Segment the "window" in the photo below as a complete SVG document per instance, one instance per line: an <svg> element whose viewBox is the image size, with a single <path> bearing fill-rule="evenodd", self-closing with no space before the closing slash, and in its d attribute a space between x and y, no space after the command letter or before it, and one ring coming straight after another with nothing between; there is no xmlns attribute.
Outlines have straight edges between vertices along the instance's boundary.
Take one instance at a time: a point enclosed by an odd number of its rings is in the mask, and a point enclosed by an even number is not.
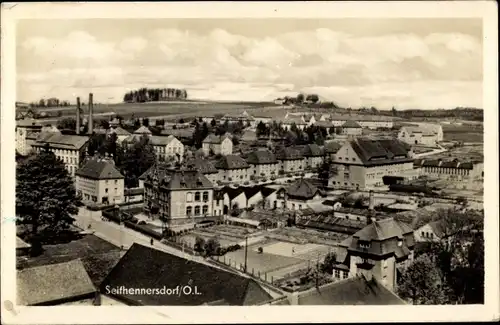
<svg viewBox="0 0 500 325"><path fill-rule="evenodd" d="M195 192L195 201L200 201L200 192Z"/></svg>
<svg viewBox="0 0 500 325"><path fill-rule="evenodd" d="M108 184L109 181L107 180L106 179L105 184Z"/></svg>
<svg viewBox="0 0 500 325"><path fill-rule="evenodd" d="M343 274L343 279L346 279L348 276L348 271L344 271Z"/></svg>
<svg viewBox="0 0 500 325"><path fill-rule="evenodd" d="M105 188L105 193L108 193L108 188Z"/></svg>
<svg viewBox="0 0 500 325"><path fill-rule="evenodd" d="M359 243L359 247L362 248L368 248L370 247L370 243L368 242L364 242L360 241Z"/></svg>
<svg viewBox="0 0 500 325"><path fill-rule="evenodd" d="M192 206L191 208L190 206L186 208L186 214L187 216L191 216L192 214Z"/></svg>
<svg viewBox="0 0 500 325"><path fill-rule="evenodd" d="M335 270L335 278L341 279L340 278L340 270Z"/></svg>
<svg viewBox="0 0 500 325"><path fill-rule="evenodd" d="M196 206L195 209L195 213L196 217L198 215L200 215L200 206Z"/></svg>
<svg viewBox="0 0 500 325"><path fill-rule="evenodd" d="M115 188L115 192L117 195L118 191L118 190L119 189Z"/></svg>
<svg viewBox="0 0 500 325"><path fill-rule="evenodd" d="M115 185L118 184L118 180L116 180L114 181Z"/></svg>
<svg viewBox="0 0 500 325"><path fill-rule="evenodd" d="M209 193L207 192L203 192L203 201L206 202L208 201Z"/></svg>
<svg viewBox="0 0 500 325"><path fill-rule="evenodd" d="M206 205L204 205L202 209L203 216L204 214L205 216L208 212L208 206Z"/></svg>

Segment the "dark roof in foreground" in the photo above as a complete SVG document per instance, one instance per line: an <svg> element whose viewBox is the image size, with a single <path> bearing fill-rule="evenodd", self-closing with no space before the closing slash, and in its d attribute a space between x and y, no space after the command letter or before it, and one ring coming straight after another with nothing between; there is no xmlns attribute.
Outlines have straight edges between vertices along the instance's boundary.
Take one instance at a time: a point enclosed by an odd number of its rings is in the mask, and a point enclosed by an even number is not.
<svg viewBox="0 0 500 325"><path fill-rule="evenodd" d="M148 247L134 243L102 283L101 289L104 294L106 286L117 288L121 286L128 288L175 288L180 285L190 284L194 289L195 285L200 295L140 294L136 295L118 294L113 296L132 305L193 306L202 305L258 305L272 298L255 280L199 263L188 260Z"/></svg>
<svg viewBox="0 0 500 325"><path fill-rule="evenodd" d="M78 259L63 263L46 265L24 269L17 272L17 301L19 305L34 305L56 303L65 300L77 299L83 296L91 295L97 291L94 286L81 261Z"/></svg>
<svg viewBox="0 0 500 325"><path fill-rule="evenodd" d="M325 285L318 288L314 288L298 294L296 304L299 305L406 305L406 302L399 297L380 283L374 279L369 280L362 276L357 276ZM271 302L271 305L290 305L293 298L284 299L282 298Z"/></svg>
<svg viewBox="0 0 500 325"><path fill-rule="evenodd" d="M113 179L123 179L124 177L118 170L113 163L107 160L103 159L92 159L88 161L83 167L76 171L75 175L82 177L98 180Z"/></svg>

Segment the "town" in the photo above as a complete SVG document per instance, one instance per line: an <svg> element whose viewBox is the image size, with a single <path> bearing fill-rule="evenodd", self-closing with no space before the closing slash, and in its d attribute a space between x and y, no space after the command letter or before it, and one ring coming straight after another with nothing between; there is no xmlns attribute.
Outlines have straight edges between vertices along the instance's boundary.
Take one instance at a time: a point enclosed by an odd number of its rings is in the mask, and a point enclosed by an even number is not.
<svg viewBox="0 0 500 325"><path fill-rule="evenodd" d="M483 169L482 110L456 109L446 117L432 115L434 111L415 111L340 108L314 94L295 94L267 103L203 103L188 99L186 89L146 89L125 93L124 104L111 105L97 104L93 94L67 102L51 99L40 105L18 103L16 123L16 207L18 304L25 305L362 305L476 304L484 302ZM132 294L108 288L175 288L182 285L198 289L199 295Z"/></svg>

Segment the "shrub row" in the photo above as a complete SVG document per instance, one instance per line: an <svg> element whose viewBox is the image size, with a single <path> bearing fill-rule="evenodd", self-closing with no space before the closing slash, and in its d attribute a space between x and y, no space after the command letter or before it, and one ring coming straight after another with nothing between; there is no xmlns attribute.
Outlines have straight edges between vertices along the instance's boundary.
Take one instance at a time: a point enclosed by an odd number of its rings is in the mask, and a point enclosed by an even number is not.
<svg viewBox="0 0 500 325"><path fill-rule="evenodd" d="M146 226L136 224L130 221L125 221L124 223L126 227L136 230L140 232L157 240L161 240L164 236L162 234Z"/></svg>

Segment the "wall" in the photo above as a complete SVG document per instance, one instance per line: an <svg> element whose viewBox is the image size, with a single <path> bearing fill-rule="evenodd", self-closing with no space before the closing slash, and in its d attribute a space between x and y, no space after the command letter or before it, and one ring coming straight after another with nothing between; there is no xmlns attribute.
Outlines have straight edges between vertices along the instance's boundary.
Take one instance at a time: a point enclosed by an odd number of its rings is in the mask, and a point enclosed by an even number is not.
<svg viewBox="0 0 500 325"><path fill-rule="evenodd" d="M208 206L207 215L209 216L213 215L213 189L199 190L192 190L176 190L170 192L170 204L171 214L170 218L175 219L188 218L186 211L187 207L191 207L192 216L201 216L203 213L203 206ZM208 199L205 203L203 200L203 192L208 192ZM195 202L195 193L200 191L200 200ZM195 215L196 208L198 205L200 213L199 215ZM191 200L188 200L188 194L191 194Z"/></svg>

